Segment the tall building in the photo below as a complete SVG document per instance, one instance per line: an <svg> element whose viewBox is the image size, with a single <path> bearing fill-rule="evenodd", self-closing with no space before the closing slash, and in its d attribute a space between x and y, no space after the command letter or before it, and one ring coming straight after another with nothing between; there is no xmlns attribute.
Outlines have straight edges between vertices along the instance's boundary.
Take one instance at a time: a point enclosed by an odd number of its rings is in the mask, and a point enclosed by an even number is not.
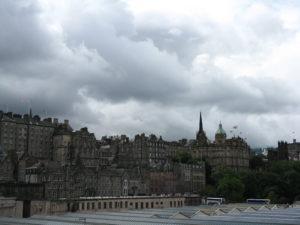
<svg viewBox="0 0 300 225"><path fill-rule="evenodd" d="M198 158L204 160L211 165L214 170L218 166L223 165L227 166L235 170L249 170L250 148L245 140L239 137L233 137L228 139L225 131L222 126L221 121L215 135L215 140L209 142L204 131L202 121L202 116L200 112L199 129L197 133L196 140L191 142L191 153L193 157Z"/></svg>
<svg viewBox="0 0 300 225"><path fill-rule="evenodd" d="M32 116L31 109L29 114L25 114L24 116L17 114L13 114L12 112L4 113L0 110L0 147L6 151L10 151L13 150L20 154L27 153L35 157L43 159L47 159L51 156L52 144L52 140L54 129L56 126L56 124L52 122L52 118L47 118L42 121L38 115Z"/></svg>

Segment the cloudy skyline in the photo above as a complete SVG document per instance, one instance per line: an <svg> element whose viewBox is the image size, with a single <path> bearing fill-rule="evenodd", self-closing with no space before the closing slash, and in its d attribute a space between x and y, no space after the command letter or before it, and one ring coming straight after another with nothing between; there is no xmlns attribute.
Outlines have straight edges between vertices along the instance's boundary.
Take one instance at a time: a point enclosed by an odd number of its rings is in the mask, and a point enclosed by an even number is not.
<svg viewBox="0 0 300 225"><path fill-rule="evenodd" d="M190 0L183 1L94 0L22 0L18 1L0 0L0 108L6 111L6 104L14 113L26 113L27 107L26 102L30 102L34 113L43 115L43 110L48 110L48 116L69 119L74 130L86 126L100 138L104 135L113 135L126 134L130 136L141 133L161 135L165 140L177 140L183 138L194 138L198 128L199 112L202 112L204 127L208 137L212 140L221 120L229 138L233 126L238 125L238 130L252 147L276 146L279 139L291 142L293 138L300 139L299 90L300 28L300 2L288 0L276 1L229 0L223 1L212 0L208 1Z"/></svg>

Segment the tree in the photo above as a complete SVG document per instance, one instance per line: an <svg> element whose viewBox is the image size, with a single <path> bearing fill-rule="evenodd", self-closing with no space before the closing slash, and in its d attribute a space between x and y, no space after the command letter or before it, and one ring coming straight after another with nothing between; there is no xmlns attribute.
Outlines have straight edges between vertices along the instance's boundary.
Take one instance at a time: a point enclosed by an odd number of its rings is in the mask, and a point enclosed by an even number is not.
<svg viewBox="0 0 300 225"><path fill-rule="evenodd" d="M202 195L207 196L213 197L217 196L217 192L216 188L212 185L207 185L203 191L202 190Z"/></svg>
<svg viewBox="0 0 300 225"><path fill-rule="evenodd" d="M224 197L230 202L239 202L243 201L243 195L245 187L241 180L235 177L232 177L228 175L225 176L225 177L221 179L217 188L217 192L219 195L220 196Z"/></svg>
<svg viewBox="0 0 300 225"><path fill-rule="evenodd" d="M205 174L206 184L210 185L214 185L215 183L214 179L212 177L212 168L210 164L205 160L204 159L205 165Z"/></svg>
<svg viewBox="0 0 300 225"><path fill-rule="evenodd" d="M264 169L265 167L265 162L264 162L262 157L260 156L253 156L249 161L249 165L251 170L257 170Z"/></svg>
<svg viewBox="0 0 300 225"><path fill-rule="evenodd" d="M228 176L232 177L236 177L238 176L237 173L230 168L226 166L218 166L216 170L212 175L212 177L215 183L218 185L219 182L223 177Z"/></svg>
<svg viewBox="0 0 300 225"><path fill-rule="evenodd" d="M239 171L241 172L234 171L230 168L223 166L218 167L211 177L210 185L204 193L208 193L213 194L215 189L217 195L224 197L233 202L239 201L243 201L248 198L269 198L274 203L292 203L297 196L300 196L300 161L275 161L270 167L263 171L259 170L251 171Z"/></svg>
<svg viewBox="0 0 300 225"><path fill-rule="evenodd" d="M173 157L173 161L176 162L188 164L194 164L200 161L202 161L198 158L195 158L190 155L189 153L185 152L180 152L174 159Z"/></svg>
<svg viewBox="0 0 300 225"><path fill-rule="evenodd" d="M239 172L239 177L241 181L244 185L245 186L244 197L246 199L251 198L255 198L259 197L258 194L259 190L258 187L259 187L258 183L257 174L256 172L249 171Z"/></svg>

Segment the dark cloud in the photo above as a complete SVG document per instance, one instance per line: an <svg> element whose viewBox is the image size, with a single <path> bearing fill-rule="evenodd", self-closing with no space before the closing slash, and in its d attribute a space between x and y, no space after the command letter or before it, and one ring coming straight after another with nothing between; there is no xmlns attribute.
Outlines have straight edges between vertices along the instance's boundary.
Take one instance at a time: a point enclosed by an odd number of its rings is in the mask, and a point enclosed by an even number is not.
<svg viewBox="0 0 300 225"><path fill-rule="evenodd" d="M0 36L0 59L2 63L14 63L25 60L32 60L47 56L53 51L53 45L51 45L52 40L48 32L44 28L39 19L40 13L40 9L34 1L26 1L23 0L19 1L0 1L0 13L1 17L0 24L1 29Z"/></svg>
<svg viewBox="0 0 300 225"><path fill-rule="evenodd" d="M184 15L155 10L138 14L130 7L132 2L113 0L89 1L0 1L0 102L3 109L8 105L15 112L26 113L29 100L34 112L41 114L45 108L50 116L69 119L75 128L87 126L99 136L125 133L131 136L139 132L154 133L170 140L182 138L194 138L197 128L199 110L205 115L205 128L209 137L213 139L220 119L230 136L231 127L239 123L242 132L252 146L276 144L277 139L290 138L288 134L290 129L297 130L294 120L298 120L299 106L297 100L300 94L296 87L299 67L293 62L300 58L298 34L300 27L295 26L298 17L289 18L284 10L288 9L299 10L300 6L280 3L250 1L234 4L230 10L209 15L200 10L198 14ZM287 28L287 23L293 23L293 29Z"/></svg>

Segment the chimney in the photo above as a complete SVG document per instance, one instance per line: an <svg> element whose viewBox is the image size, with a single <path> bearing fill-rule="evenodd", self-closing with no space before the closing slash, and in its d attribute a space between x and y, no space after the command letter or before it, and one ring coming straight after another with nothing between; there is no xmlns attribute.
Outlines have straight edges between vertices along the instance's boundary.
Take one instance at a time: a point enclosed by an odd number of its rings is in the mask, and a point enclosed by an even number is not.
<svg viewBox="0 0 300 225"><path fill-rule="evenodd" d="M64 125L68 126L69 124L69 120L64 120Z"/></svg>

